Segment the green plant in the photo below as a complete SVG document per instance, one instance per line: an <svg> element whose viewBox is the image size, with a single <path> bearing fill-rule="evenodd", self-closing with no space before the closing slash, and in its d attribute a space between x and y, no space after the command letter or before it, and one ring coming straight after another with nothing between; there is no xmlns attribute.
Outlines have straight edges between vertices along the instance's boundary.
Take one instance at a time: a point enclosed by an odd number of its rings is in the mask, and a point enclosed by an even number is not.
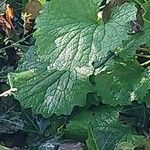
<svg viewBox="0 0 150 150"><path fill-rule="evenodd" d="M8 75L10 86L12 88L17 88L17 92L14 93L15 98L20 101L21 106L28 108L31 107L34 113L41 114L45 117L50 117L54 114L58 116L63 115L68 115L69 121L62 133L76 136L80 135L79 131L84 133L82 138L87 140L87 146L89 150L105 150L118 149L123 142L127 142L133 149L144 135L148 135L149 131L147 128L150 127L139 119L140 114L136 116L133 112L128 117L127 115L132 109L137 113L139 113L138 107L143 107L144 112L149 110L150 86L150 72L149 68L150 60L150 39L149 41L150 30L149 9L150 1L133 1L122 3L122 1L116 1L105 4L103 0L52 0L45 4L45 8L37 19L35 28L37 29L34 35L36 42L35 46L31 46L25 55L21 60L19 65L16 71ZM124 117L123 120L127 123L124 126L119 120L120 115ZM129 110L121 115L120 112L124 111L126 105L129 105ZM82 107L83 111L75 111L75 106ZM88 93L92 93L93 97L89 100ZM102 12L102 17L98 17L99 11ZM146 103L146 107L144 107L142 102ZM100 6L105 7L100 10ZM104 11L109 9L111 11ZM137 104L134 105L135 100ZM127 119L131 117L130 121Z"/></svg>

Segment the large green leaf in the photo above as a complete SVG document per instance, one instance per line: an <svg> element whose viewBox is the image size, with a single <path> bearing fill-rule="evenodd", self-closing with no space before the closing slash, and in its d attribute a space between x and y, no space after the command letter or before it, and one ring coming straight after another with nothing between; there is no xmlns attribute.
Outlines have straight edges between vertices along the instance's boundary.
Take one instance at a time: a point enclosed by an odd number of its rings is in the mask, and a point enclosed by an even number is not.
<svg viewBox="0 0 150 150"><path fill-rule="evenodd" d="M78 70L71 71L65 70L60 71L51 68L44 63L41 63L34 51L34 48L32 48L26 53L26 57L24 59L22 64L15 73L13 73L9 74L9 78L12 86L17 88L17 92L15 94L15 98L19 100L20 100L21 105L25 107L32 107L32 108L36 113L40 113L47 117L48 116L52 115L54 113L58 115L63 114L70 114L72 110L75 105L82 106L84 106L86 102L86 94L91 91L93 90L88 78L91 72L82 68L78 68Z"/></svg>
<svg viewBox="0 0 150 150"><path fill-rule="evenodd" d="M36 44L38 48L38 54L42 60L46 61L52 65L56 68L63 69L73 69L77 67L89 66L94 61L98 60L102 57L106 55L109 50L113 50L117 47L122 45L122 40L128 39L129 35L127 35L128 26L128 22L135 19L136 15L136 9L134 4L125 3L121 6L116 6L113 10L109 21L105 25L102 19L97 20L98 5L96 0L51 0L46 6L46 7L37 20L37 24L36 26L37 30L35 34L36 40L37 38Z"/></svg>
<svg viewBox="0 0 150 150"><path fill-rule="evenodd" d="M97 21L97 13L99 5L102 1L94 0L75 0L52 0L47 3L46 7L37 21L36 42L38 49L38 56L32 47L27 53L21 64L18 68L15 73L8 74L9 76L11 87L17 88L17 92L15 94L15 98L19 100L24 107L32 107L35 113L40 113L47 117L54 113L58 115L63 114L70 114L74 106L84 106L86 103L86 95L93 90L88 78L91 74L93 70L93 67L88 68L94 60L99 59L109 51L122 44L122 40L128 39L127 30L128 26L127 24L130 20L135 19L136 11L134 4L125 3L120 7L116 6L112 12L109 22L106 25L101 19Z"/></svg>

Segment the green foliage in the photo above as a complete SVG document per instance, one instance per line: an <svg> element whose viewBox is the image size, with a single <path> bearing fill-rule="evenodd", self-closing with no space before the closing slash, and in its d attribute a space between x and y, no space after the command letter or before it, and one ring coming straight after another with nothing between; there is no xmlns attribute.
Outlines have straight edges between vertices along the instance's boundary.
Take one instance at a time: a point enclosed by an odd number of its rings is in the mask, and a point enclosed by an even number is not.
<svg viewBox="0 0 150 150"><path fill-rule="evenodd" d="M148 106L150 105L150 49L150 40L149 1L135 0L131 0L127 3L119 0L111 1L107 4L102 0L52 0L45 3L45 7L41 12L40 16L36 20L35 31L34 36L36 40L35 45L29 47L20 60L17 69L13 72L8 74L8 78L11 89L18 88L14 96L20 103L22 108L31 108L32 111L21 109L18 115L23 123L22 130L32 132L43 136L56 135L63 135L67 137L82 139L86 144L87 150L133 150L140 147L139 141L145 136L149 135L149 130L150 126L149 119L150 115ZM38 140L42 139L38 135L36 140L31 142L32 148ZM45 119L34 114L44 115ZM35 135L30 133L29 140ZM1 73L6 75L9 70ZM41 142L34 147L37 149ZM104 11L110 7L109 12Z"/></svg>
<svg viewBox="0 0 150 150"><path fill-rule="evenodd" d="M142 7L143 8L145 12L144 11L144 16L143 16L146 21L150 23L150 1L148 0L136 0Z"/></svg>
<svg viewBox="0 0 150 150"><path fill-rule="evenodd" d="M115 7L113 11L110 19L108 23L104 24L102 19L97 20L98 16L97 15L98 7L97 3L93 0L89 0L75 1L66 0L62 2L58 0L53 0L48 3L42 13L39 17L36 22L37 22L36 28L38 28L35 34L36 40L37 40L36 45L38 48L38 53L41 59L47 62L56 68L61 69L67 69L72 70L78 67L82 67L86 66L91 67L91 63L98 60L102 57L106 55L109 50L113 50L117 47L122 45L122 40L126 40L128 38L127 33L128 28L127 23L130 21L135 19L136 15L136 9L134 4L128 4L126 3L120 7ZM73 4L73 8L69 7Z"/></svg>
<svg viewBox="0 0 150 150"><path fill-rule="evenodd" d="M46 63L39 63L41 62L36 63L37 59L31 58L32 54L30 53L34 51L34 46L32 50L32 47L28 52L26 56L23 64L22 64L19 69L19 66L17 72L15 73L10 74L10 78L13 82L13 86L18 88L18 92L16 96L17 99L22 99L21 104L25 106L26 107L28 107L35 106L31 108L37 113L40 113L47 117L48 116L52 115L54 113L58 115L63 114L70 114L72 110L75 105L84 106L86 102L86 93L92 91L92 85L90 85L90 83L88 79L88 73L84 75L82 70L77 72L77 71L58 70L49 68L44 64ZM30 71L29 68L29 63L30 65ZM29 62L32 61L34 62ZM36 104L35 102L36 99Z"/></svg>
<svg viewBox="0 0 150 150"><path fill-rule="evenodd" d="M105 105L96 109L85 111L82 112L73 117L67 125L67 131L65 132L69 131L71 133L80 131L80 133L85 133L89 124L91 123L99 126L99 129L105 131L109 131L113 129L118 127L118 120L117 120L119 115L118 113L121 109L121 107L115 107L105 106Z"/></svg>
<svg viewBox="0 0 150 150"><path fill-rule="evenodd" d="M110 130L112 131L107 131L99 130L99 128L95 128L95 126L94 126L89 129L89 134L88 138L87 143L88 150L115 150L113 149L117 150L118 145L119 145L124 142L126 142L135 147L142 138L143 137L137 136L135 135L128 130L123 128L117 131L117 128L116 131Z"/></svg>
<svg viewBox="0 0 150 150"><path fill-rule="evenodd" d="M146 95L147 94L149 89L150 89L150 78L149 69L145 69L145 70L141 67L135 62L128 63L124 62L116 62L111 65L104 71L103 71L96 75L95 79L96 87L97 92L100 97L101 95L104 104L118 105L118 104L123 105L132 104L130 103L134 100L140 99L142 102L142 100Z"/></svg>
<svg viewBox="0 0 150 150"><path fill-rule="evenodd" d="M92 91L92 87L88 80L88 76L92 74L93 68L91 63L94 61L98 61L101 57L106 55L108 51L122 45L122 40L126 40L128 38L127 33L127 25L130 20L135 19L136 11L134 4L124 4L120 7L115 7L108 23L104 24L102 20L103 19L97 20L97 14L98 6L97 1L84 1L80 2L76 1L52 1L47 4L44 10L37 20L37 25L35 26L39 29L35 33L38 55L41 60L41 63L37 69L35 65L29 71L29 68L22 71L23 68L28 68L22 65L22 69L20 70L18 69L16 73L11 74L11 79L14 84L13 86L18 88L18 93L16 93L16 98L20 100L22 105L26 107L32 107L33 110L46 116L50 116L54 113L58 115L63 114L70 114L74 106L84 106L86 103L86 94ZM70 8L71 3L75 7ZM110 33L112 37L110 40ZM27 58L27 60L32 61Z"/></svg>
<svg viewBox="0 0 150 150"><path fill-rule="evenodd" d="M67 130L65 131L70 133L68 134L72 134L80 132L83 135L85 135L85 132L88 133L88 137L87 144L89 150L102 150L100 149L107 150L113 150L118 143L124 142L128 142L134 145L135 145L139 142L142 137L143 136L138 136L131 132L130 128L127 128L127 126L124 126L118 122L119 112L120 112L122 108L120 107L115 107L105 106L105 105L100 107L96 110L92 110L83 112L79 114L78 114L70 120L70 122L67 126Z"/></svg>

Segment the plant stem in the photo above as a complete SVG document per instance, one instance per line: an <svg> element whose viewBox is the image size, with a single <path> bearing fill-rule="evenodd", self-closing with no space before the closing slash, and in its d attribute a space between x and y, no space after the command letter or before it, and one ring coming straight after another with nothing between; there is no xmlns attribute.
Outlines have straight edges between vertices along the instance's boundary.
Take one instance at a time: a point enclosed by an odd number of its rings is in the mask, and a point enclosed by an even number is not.
<svg viewBox="0 0 150 150"><path fill-rule="evenodd" d="M32 34L30 34L25 37L21 39L16 42L11 44L11 45L6 46L0 49L0 52L2 52L6 49L14 46L17 46L17 44L26 40L26 38L30 37Z"/></svg>
<svg viewBox="0 0 150 150"><path fill-rule="evenodd" d="M147 55L137 54L135 55L141 57L145 58L149 58L150 60L150 55Z"/></svg>
<svg viewBox="0 0 150 150"><path fill-rule="evenodd" d="M145 66L150 64L150 60L148 61L147 61L141 64L141 66Z"/></svg>

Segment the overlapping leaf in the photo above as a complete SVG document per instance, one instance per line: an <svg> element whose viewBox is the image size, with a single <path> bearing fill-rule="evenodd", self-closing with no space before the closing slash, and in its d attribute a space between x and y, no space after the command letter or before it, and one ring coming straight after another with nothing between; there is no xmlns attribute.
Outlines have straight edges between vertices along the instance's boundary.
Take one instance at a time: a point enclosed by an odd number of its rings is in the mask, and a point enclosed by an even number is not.
<svg viewBox="0 0 150 150"><path fill-rule="evenodd" d="M140 99L141 100L145 97L148 92L149 88L149 73L148 68L146 71L135 62L128 63L122 62L116 62L108 67L106 70L96 75L95 80L96 86L96 90L99 96L101 96L103 100L103 103L107 104L116 105L121 104L119 105L124 105L131 104L132 101Z"/></svg>
<svg viewBox="0 0 150 150"><path fill-rule="evenodd" d="M145 20L150 23L150 1L148 0L136 0L136 2L137 2L141 5L145 12L143 17L144 17Z"/></svg>
<svg viewBox="0 0 150 150"><path fill-rule="evenodd" d="M100 108L96 110L86 111L79 114L74 117L67 126L67 131L74 134L76 132L74 131L79 132L80 130L80 133L88 132L88 136L87 145L89 150L106 150L111 149L109 150L114 150L114 149L118 142L119 143L125 141L123 142L128 142L134 144L142 137L134 135L133 134L129 129L121 125L118 121L119 112L121 108L119 107L113 107L105 106L101 106Z"/></svg>
<svg viewBox="0 0 150 150"><path fill-rule="evenodd" d="M150 37L149 39L150 31L150 1L148 0L130 0L139 3L142 8L143 8L144 12L143 17L142 16L142 10L141 10L137 13L137 17L139 25L140 29L141 27L141 32L139 33L133 34L133 36L129 39L126 41L124 41L124 49L121 48L116 50L116 51L124 60L129 61L135 57L135 54L136 50L140 47L138 46L145 45L150 47ZM144 23L144 26L140 24L140 22Z"/></svg>
<svg viewBox="0 0 150 150"><path fill-rule="evenodd" d="M96 129L94 125L92 125L89 129L89 136L87 141L87 145L89 150L115 150L113 149L117 150L116 146L123 142L126 142L135 147L140 141L143 137L141 136L134 135L130 130L126 128L122 128L114 131L107 131L99 130L98 126Z"/></svg>
<svg viewBox="0 0 150 150"><path fill-rule="evenodd" d="M38 53L41 60L29 52L26 55L26 57L16 72L10 75L10 79L13 83L13 87L17 88L16 98L20 100L21 104L26 107L31 107L36 113L40 113L46 116L52 115L54 113L58 115L63 114L70 114L74 106L84 106L86 102L86 94L93 90L88 78L94 68L88 66L96 59L99 59L103 55L107 54L108 51L122 44L122 40L127 38L127 22L135 18L136 10L135 5L126 3L120 7L117 7L113 10L111 18L107 24L104 24L102 20L97 20L97 15L98 7L101 1L95 0L84 0L80 1L66 0L63 1L59 0L53 0L46 4L46 7L37 21L36 42L38 49Z"/></svg>
<svg viewBox="0 0 150 150"><path fill-rule="evenodd" d="M79 132L83 134L84 136L86 132L87 134L88 125L91 123L95 125L95 127L99 127L100 130L106 131L110 131L114 129L115 131L115 128L119 127L117 122L118 122L117 120L119 116L119 112L121 109L121 107L114 107L105 106L105 105L93 110L82 112L71 119L70 123L68 124L67 125L67 131L74 134L75 132L75 134Z"/></svg>
<svg viewBox="0 0 150 150"><path fill-rule="evenodd" d="M102 131L97 128L94 128L92 125L89 129L89 137L87 141L87 145L89 150L109 150L107 149L112 150L114 150L115 146L115 144L119 142L120 139L123 135L124 134L120 132L120 134L116 132L106 131Z"/></svg>

